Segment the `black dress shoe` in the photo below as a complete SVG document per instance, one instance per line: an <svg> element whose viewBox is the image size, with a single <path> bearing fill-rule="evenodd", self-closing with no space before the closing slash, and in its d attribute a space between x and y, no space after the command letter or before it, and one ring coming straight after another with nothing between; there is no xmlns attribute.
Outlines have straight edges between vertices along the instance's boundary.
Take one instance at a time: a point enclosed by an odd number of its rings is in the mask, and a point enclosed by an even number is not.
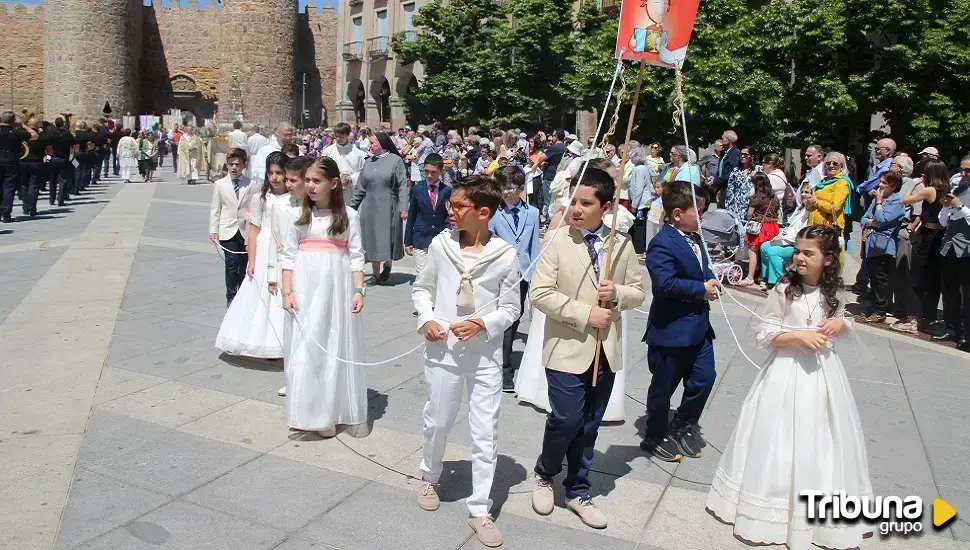
<svg viewBox="0 0 970 550"><path fill-rule="evenodd" d="M956 347L958 350L970 353L970 341L969 343L966 339L962 339L964 340L959 341Z"/></svg>
<svg viewBox="0 0 970 550"><path fill-rule="evenodd" d="M951 329L947 329L942 333L931 337L932 341L940 342L951 341L957 342L961 340L960 335L955 331Z"/></svg>

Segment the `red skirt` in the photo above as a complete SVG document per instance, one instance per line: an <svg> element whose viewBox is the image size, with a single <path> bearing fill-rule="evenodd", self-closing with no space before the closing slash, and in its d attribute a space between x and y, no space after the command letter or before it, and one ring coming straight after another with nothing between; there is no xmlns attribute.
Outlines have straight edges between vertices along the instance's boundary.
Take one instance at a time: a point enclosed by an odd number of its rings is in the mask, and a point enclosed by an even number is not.
<svg viewBox="0 0 970 550"><path fill-rule="evenodd" d="M757 249L760 245L773 239L780 233L780 228L777 221L769 221L767 220L761 223L761 230L759 234L755 235L745 232L745 236L744 239L749 248Z"/></svg>

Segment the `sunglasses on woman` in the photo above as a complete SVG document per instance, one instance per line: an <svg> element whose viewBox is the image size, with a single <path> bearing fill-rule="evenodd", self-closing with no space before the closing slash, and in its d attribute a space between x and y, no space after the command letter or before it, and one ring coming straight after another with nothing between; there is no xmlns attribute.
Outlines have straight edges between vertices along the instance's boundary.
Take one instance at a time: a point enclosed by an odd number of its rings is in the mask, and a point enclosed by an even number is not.
<svg viewBox="0 0 970 550"><path fill-rule="evenodd" d="M826 162L825 165L831 167L841 167L841 163L839 162Z"/></svg>

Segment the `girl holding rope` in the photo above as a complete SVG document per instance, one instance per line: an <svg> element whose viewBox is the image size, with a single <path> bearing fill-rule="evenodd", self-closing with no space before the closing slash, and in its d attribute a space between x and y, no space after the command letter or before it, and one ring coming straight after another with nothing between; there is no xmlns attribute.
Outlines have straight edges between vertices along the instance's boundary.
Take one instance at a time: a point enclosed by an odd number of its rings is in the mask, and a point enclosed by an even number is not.
<svg viewBox="0 0 970 550"><path fill-rule="evenodd" d="M266 178L259 193L251 202L247 274L229 308L221 326L214 347L232 355L262 358L281 358L283 354L281 339L282 335L283 315L279 293L267 286L267 275L271 266L276 264L277 246L270 227L272 207L278 201L286 199L285 168L288 158L280 152L274 152L267 157L265 174Z"/></svg>
<svg viewBox="0 0 970 550"><path fill-rule="evenodd" d="M858 548L868 528L865 523L853 524L808 521L805 501L798 496L807 489L828 494L840 490L852 497L872 497L865 442L859 415L841 360L830 343L849 332L851 324L844 317L844 302L838 297L842 287L839 232L830 226L810 226L800 230L795 241L794 270L787 272L771 293L756 339L759 345L773 350L745 399L737 425L720 460L707 501L707 508L722 520L734 525L734 533L744 540L759 544L785 544L793 550L804 550L814 545L830 548Z"/></svg>
<svg viewBox="0 0 970 550"><path fill-rule="evenodd" d="M357 212L344 204L339 166L327 156L313 161L306 171L306 192L297 223L280 223L283 247L280 257L282 272L283 308L293 315L287 321L286 401L284 411L287 424L294 429L319 432L322 437L335 437L337 424L355 426L367 421L367 392L364 369L353 363L363 356L363 326L359 315L364 305L364 255ZM321 350L315 342L322 342L333 354L348 361L343 363Z"/></svg>

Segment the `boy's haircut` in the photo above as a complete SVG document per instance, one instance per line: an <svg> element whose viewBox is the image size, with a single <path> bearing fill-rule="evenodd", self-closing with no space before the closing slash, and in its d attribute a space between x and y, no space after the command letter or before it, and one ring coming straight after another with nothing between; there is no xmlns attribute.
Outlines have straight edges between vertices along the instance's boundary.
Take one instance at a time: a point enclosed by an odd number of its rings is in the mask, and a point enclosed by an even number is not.
<svg viewBox="0 0 970 550"><path fill-rule="evenodd" d="M227 163L231 160L236 159L240 160L242 163L246 164L248 161L248 155L246 151L240 148L232 148L229 152L227 156Z"/></svg>
<svg viewBox="0 0 970 550"><path fill-rule="evenodd" d="M517 188L525 187L525 173L519 166L503 166L494 171L493 177L502 188L513 186Z"/></svg>
<svg viewBox="0 0 970 550"><path fill-rule="evenodd" d="M487 176L480 174L460 179L453 183L452 187L454 191L461 190L476 208L488 207L490 213L490 217L494 216L503 201L503 193L499 183Z"/></svg>
<svg viewBox="0 0 970 550"><path fill-rule="evenodd" d="M302 178L305 177L307 168L313 163L314 159L308 156L298 156L300 157L291 158L287 163L285 169L286 172L298 172Z"/></svg>
<svg viewBox="0 0 970 550"><path fill-rule="evenodd" d="M241 129L242 127L242 122L238 120L237 120L233 122L233 128L236 129Z"/></svg>
<svg viewBox="0 0 970 550"><path fill-rule="evenodd" d="M615 183L613 177L606 171L588 166L580 182L579 173L574 177L570 184L571 188L577 185L593 188L596 196L602 205L610 203L614 200L615 188Z"/></svg>
<svg viewBox="0 0 970 550"><path fill-rule="evenodd" d="M429 153L425 159L424 165L432 165L439 169L439 170L443 170L444 166L444 162L442 157L436 153Z"/></svg>
<svg viewBox="0 0 970 550"><path fill-rule="evenodd" d="M294 157L299 155L299 146L294 143L288 143L282 147L281 151L285 154L289 156L289 155L293 155Z"/></svg>
<svg viewBox="0 0 970 550"><path fill-rule="evenodd" d="M348 135L351 133L351 129L349 125L345 122L340 122L334 126L333 130L335 134L339 134Z"/></svg>
<svg viewBox="0 0 970 550"><path fill-rule="evenodd" d="M699 187L692 186L690 182L678 181L665 183L662 195L662 200L664 211L668 218L672 218L672 212L678 208L682 211L686 211L694 207L694 199L692 194L696 193L699 208L702 200L706 206L708 198L706 191Z"/></svg>

